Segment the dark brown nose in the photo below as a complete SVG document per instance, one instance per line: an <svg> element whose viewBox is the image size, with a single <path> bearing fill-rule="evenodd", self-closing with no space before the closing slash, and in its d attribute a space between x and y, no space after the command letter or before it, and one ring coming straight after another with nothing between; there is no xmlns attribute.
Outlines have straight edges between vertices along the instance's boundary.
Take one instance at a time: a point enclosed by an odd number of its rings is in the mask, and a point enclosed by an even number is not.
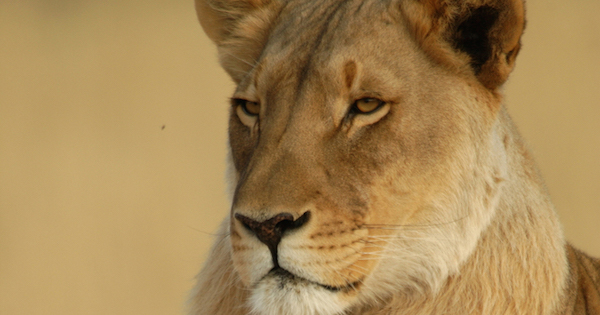
<svg viewBox="0 0 600 315"><path fill-rule="evenodd" d="M237 213L234 216L237 220L241 222L243 226L254 233L261 242L268 246L268 247L271 252L274 264L274 267L278 267L277 258L277 247L284 233L284 232L301 227L303 225L310 219L310 212L308 211L295 220L292 214L288 213L281 213L267 220L260 222L254 220L241 214Z"/></svg>

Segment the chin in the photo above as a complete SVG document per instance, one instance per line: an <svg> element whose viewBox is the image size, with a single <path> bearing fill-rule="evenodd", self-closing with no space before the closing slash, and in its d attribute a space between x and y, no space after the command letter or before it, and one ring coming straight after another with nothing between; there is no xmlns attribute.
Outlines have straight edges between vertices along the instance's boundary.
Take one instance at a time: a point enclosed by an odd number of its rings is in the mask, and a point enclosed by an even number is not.
<svg viewBox="0 0 600 315"><path fill-rule="evenodd" d="M342 315L349 306L354 289L350 287L346 288L335 288L319 284L296 276L280 268L271 271L256 284L253 286L249 303L252 310L252 315Z"/></svg>

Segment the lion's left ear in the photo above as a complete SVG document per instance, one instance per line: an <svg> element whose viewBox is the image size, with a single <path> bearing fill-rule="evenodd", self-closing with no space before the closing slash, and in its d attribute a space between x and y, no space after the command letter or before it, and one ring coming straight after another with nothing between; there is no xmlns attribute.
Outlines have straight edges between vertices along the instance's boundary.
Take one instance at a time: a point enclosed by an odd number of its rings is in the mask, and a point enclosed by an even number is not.
<svg viewBox="0 0 600 315"><path fill-rule="evenodd" d="M414 35L424 49L433 59L458 71L470 70L484 86L491 90L495 90L506 81L514 66L516 57L521 47L520 40L525 24L524 0L407 0L402 2L402 11Z"/></svg>

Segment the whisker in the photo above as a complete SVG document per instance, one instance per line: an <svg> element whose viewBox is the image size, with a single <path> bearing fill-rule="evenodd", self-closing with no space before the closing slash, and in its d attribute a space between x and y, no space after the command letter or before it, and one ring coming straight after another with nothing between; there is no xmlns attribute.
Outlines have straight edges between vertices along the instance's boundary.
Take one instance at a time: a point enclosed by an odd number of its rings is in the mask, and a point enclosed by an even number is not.
<svg viewBox="0 0 600 315"><path fill-rule="evenodd" d="M197 232L210 236L220 236L227 235L230 233L213 233L198 229L188 225L187 228L188 228Z"/></svg>
<svg viewBox="0 0 600 315"><path fill-rule="evenodd" d="M440 240L450 240L450 238L446 238L432 237L429 235L422 236L404 235L391 235L387 236L368 236L366 237L373 240L387 242L395 240L417 240L434 241L436 242Z"/></svg>
<svg viewBox="0 0 600 315"><path fill-rule="evenodd" d="M388 229L411 228L427 228L438 227L456 223L466 219L469 215L466 215L450 221L444 222L435 223L421 224L365 224L361 226L370 229Z"/></svg>

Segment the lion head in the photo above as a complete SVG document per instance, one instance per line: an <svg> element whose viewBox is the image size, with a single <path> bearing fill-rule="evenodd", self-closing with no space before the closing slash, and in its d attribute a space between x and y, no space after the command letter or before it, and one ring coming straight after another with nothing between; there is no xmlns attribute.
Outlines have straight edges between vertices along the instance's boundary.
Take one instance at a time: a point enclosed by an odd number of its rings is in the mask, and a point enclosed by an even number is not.
<svg viewBox="0 0 600 315"><path fill-rule="evenodd" d="M514 66L524 25L523 2L516 0L471 0L467 1L413 0L196 0L199 18L207 34L218 46L221 64L237 85L231 99L229 134L234 190L230 215L225 224L227 235L218 245L227 258L222 261L231 285L238 287L240 302L221 298L221 303L237 304L239 313L274 314L341 314L362 303L384 299L394 292L410 295L438 290L448 276L456 273L472 253L480 237L495 216L500 193L507 176L507 126L499 89Z"/></svg>

